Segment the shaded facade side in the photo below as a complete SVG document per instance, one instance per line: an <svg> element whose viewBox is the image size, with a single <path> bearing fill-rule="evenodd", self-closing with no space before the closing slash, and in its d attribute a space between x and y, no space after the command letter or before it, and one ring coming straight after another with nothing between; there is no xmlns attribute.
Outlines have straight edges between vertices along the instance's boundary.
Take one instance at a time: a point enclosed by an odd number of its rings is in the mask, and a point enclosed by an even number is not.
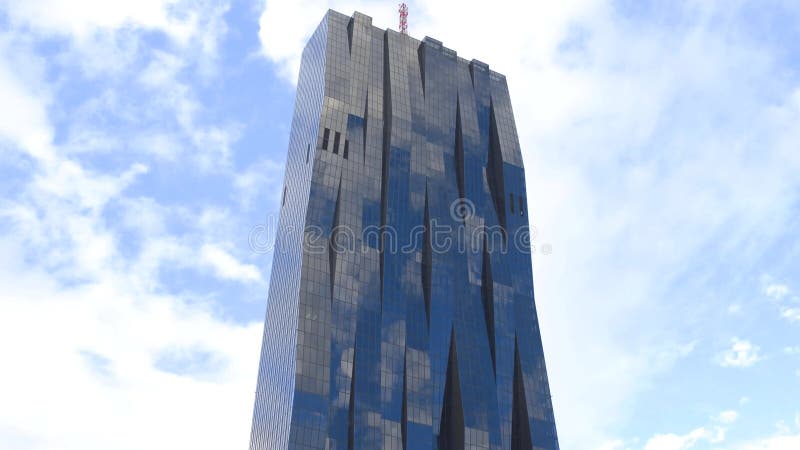
<svg viewBox="0 0 800 450"><path fill-rule="evenodd" d="M465 449L556 450L558 446L533 292L524 170L505 78L478 61L467 62L432 38L421 41L372 26L370 18L358 13L351 17L330 11L310 40L303 57L287 165L285 202L282 208L274 260L250 449Z"/></svg>
<svg viewBox="0 0 800 450"><path fill-rule="evenodd" d="M292 122L278 231L276 238L258 376L250 444L250 449L279 449L288 448L294 393L297 383L296 379L298 309L302 280L302 256L303 229L308 208L313 156L311 152L317 137L324 94L325 64L328 19L324 19L310 39L303 53Z"/></svg>

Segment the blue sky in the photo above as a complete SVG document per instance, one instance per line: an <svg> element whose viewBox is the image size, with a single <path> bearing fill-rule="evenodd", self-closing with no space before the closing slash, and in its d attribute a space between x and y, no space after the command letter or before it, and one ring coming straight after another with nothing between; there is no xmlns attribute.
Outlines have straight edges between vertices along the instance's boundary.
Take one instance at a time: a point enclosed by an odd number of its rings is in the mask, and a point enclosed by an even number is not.
<svg viewBox="0 0 800 450"><path fill-rule="evenodd" d="M800 446L800 222L800 5L791 1L668 1L458 2L410 2L410 34L435 37L467 59L478 58L508 76L527 171L535 244L552 250L533 255L537 299L562 448L566 450L790 450ZM300 51L327 8L368 13L379 27L397 27L395 2L306 0L299 2L145 0L110 2L83 0L0 1L0 312L0 447L20 449L244 448L247 444L271 257L257 242L270 242L278 206Z"/></svg>

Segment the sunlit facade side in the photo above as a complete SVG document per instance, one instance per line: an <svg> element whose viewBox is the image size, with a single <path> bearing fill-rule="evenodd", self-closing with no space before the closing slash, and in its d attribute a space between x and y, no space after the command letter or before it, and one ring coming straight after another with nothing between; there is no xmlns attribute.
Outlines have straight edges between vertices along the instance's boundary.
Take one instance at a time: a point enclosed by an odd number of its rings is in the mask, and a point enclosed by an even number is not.
<svg viewBox="0 0 800 450"><path fill-rule="evenodd" d="M409 36L371 26L371 18L356 12L352 18L330 10L307 44L302 61L288 154L284 193L274 255L251 437L251 450L459 449L557 450L558 444L534 299L524 169L505 77L477 60L466 61L434 39L415 40Z"/></svg>

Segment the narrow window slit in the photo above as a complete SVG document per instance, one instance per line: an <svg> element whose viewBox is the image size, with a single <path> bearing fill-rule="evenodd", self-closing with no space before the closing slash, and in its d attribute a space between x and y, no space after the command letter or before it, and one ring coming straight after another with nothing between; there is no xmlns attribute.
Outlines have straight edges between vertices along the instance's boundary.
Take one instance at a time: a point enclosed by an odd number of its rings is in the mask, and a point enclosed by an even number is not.
<svg viewBox="0 0 800 450"><path fill-rule="evenodd" d="M333 152L334 154L338 154L339 152L339 146L340 136L340 132L335 132L334 144L333 148Z"/></svg>
<svg viewBox="0 0 800 450"><path fill-rule="evenodd" d="M343 157L344 159L348 159L349 140L345 139L343 153Z"/></svg>
<svg viewBox="0 0 800 450"><path fill-rule="evenodd" d="M327 127L326 129L325 127L324 132L322 144L322 149L327 151L328 147L328 143L330 131Z"/></svg>

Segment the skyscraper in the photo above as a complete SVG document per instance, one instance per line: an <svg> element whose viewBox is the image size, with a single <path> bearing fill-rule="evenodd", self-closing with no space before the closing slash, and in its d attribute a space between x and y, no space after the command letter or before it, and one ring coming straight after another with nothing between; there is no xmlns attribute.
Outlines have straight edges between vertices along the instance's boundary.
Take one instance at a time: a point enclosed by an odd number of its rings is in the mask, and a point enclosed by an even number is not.
<svg viewBox="0 0 800 450"><path fill-rule="evenodd" d="M356 12L352 18L330 10L309 40L302 57L270 286L251 437L251 450L308 449L458 450L463 449L556 450L558 445L533 292L525 181L522 159L505 77L478 60L466 61L434 39L416 40L404 34L372 27L371 18Z"/></svg>

